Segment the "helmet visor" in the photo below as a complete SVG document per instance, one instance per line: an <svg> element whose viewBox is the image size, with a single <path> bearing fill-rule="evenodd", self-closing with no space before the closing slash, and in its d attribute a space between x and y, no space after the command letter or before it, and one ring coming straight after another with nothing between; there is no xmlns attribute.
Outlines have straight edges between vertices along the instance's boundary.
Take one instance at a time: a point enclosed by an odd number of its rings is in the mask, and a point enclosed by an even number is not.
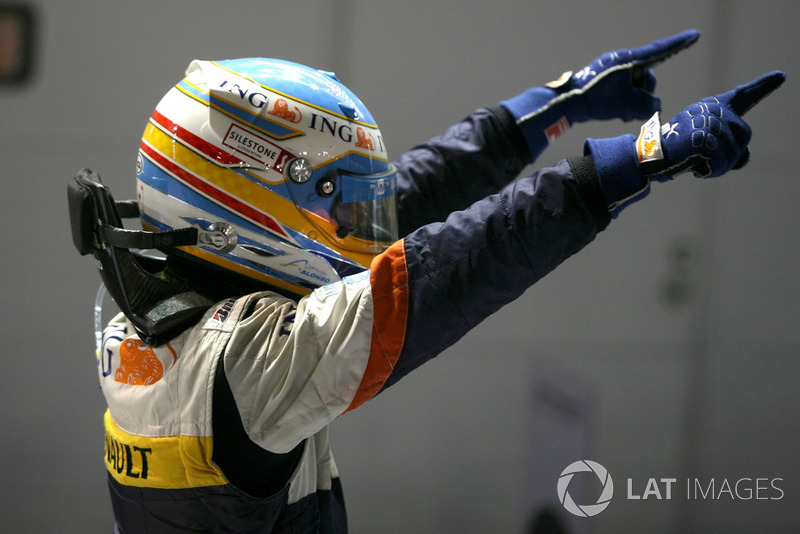
<svg viewBox="0 0 800 534"><path fill-rule="evenodd" d="M338 225L336 233L337 237L343 240L349 236L348 243L351 247L357 242L359 248L366 252L379 253L398 239L398 229L396 207L396 168L391 164L386 171L380 174L360 175L339 171L337 180L340 185L340 192L337 196L331 209L331 216Z"/></svg>

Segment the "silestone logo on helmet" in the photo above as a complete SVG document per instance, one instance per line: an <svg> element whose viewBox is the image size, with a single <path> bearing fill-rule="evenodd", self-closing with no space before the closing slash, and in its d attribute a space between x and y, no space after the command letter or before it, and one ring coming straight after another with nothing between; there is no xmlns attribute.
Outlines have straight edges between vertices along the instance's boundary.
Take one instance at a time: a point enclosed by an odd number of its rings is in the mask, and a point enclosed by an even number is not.
<svg viewBox="0 0 800 534"><path fill-rule="evenodd" d="M226 146L240 153L242 153L280 172L282 169L282 164L292 155L280 147L260 136L252 132L233 124L231 124L222 142Z"/></svg>
<svg viewBox="0 0 800 534"><path fill-rule="evenodd" d="M607 508L613 496L613 482L611 477L607 470L601 465L596 462L589 460L581 460L573 463L566 467L560 475L557 486L557 491L559 500L567 511L577 516L584 517L589 517L597 515ZM603 485L602 493L595 504L584 504L580 505L575 502L568 491L569 484L577 473L594 473Z"/></svg>

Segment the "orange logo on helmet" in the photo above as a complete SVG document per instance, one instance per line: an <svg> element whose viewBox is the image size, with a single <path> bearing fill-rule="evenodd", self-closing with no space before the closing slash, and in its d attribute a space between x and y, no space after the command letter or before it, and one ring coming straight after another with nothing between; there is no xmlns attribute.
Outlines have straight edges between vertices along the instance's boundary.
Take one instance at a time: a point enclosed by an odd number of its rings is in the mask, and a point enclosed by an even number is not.
<svg viewBox="0 0 800 534"><path fill-rule="evenodd" d="M162 378L164 371L164 367L161 360L153 347L144 344L140 339L127 339L120 347L120 366L115 373L115 381L131 385L151 385ZM169 344L165 345L172 358L171 366L177 359L177 355L172 347Z"/></svg>
<svg viewBox="0 0 800 534"><path fill-rule="evenodd" d="M357 131L357 135L358 139L354 146L361 148L364 148L371 151L375 151L375 140L372 134L364 131L364 129L358 126Z"/></svg>
<svg viewBox="0 0 800 534"><path fill-rule="evenodd" d="M294 105L295 111L290 110L288 103L285 99L280 98L275 101L272 109L267 113L292 123L299 123L302 119L302 114L297 106Z"/></svg>

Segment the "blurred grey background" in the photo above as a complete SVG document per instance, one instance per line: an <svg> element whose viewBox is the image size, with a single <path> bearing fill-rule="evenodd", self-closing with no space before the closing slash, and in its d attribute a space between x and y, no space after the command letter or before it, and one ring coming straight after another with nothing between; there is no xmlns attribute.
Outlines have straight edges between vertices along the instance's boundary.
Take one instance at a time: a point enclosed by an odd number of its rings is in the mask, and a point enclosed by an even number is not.
<svg viewBox="0 0 800 534"><path fill-rule="evenodd" d="M65 190L67 182L84 165L98 171L119 200L133 195L135 155L142 130L155 104L194 58L219 59L257 55L289 59L336 72L371 108L394 157L473 111L585 65L605 51L644 44L688 28L702 30L700 42L656 68L666 119L702 97L720 93L775 68L788 72L787 84L747 116L754 130L750 165L714 182L689 178L655 186L647 200L628 209L589 247L439 357L368 404L335 422L331 432L354 533L522 533L540 507L557 502L556 477L567 464L585 456L605 466L615 481L614 501L602 514L589 519L564 518L575 532L797 532L800 528L800 464L797 460L800 363L798 245L800 183L797 167L799 2L738 0L647 2L622 0L557 2L540 0L261 2L30 0L37 16L34 71L26 84L0 87L0 227L5 237L0 270L2 371L0 378L0 529L4 532L111 532L112 520L103 467L102 398L96 380L91 313L99 279L91 259L79 256L71 243ZM638 131L638 124L614 122L577 126L545 152L537 166L580 152L583 139ZM776 485L757 498L687 498L686 480L716 487L758 477ZM640 498L650 479L677 478L671 499Z"/></svg>

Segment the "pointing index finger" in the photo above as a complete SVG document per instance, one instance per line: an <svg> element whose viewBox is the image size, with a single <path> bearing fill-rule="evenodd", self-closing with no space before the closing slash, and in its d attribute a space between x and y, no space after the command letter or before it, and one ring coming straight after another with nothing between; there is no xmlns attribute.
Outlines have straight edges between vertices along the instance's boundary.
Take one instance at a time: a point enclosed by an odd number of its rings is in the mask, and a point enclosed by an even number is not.
<svg viewBox="0 0 800 534"><path fill-rule="evenodd" d="M718 97L721 102L728 105L737 115L742 116L763 99L779 87L783 83L786 78L785 72L777 71L773 71Z"/></svg>
<svg viewBox="0 0 800 534"><path fill-rule="evenodd" d="M691 29L679 33L667 38L655 41L649 44L631 51L633 60L638 64L650 66L661 62L680 51L694 44L699 38L700 34L698 30Z"/></svg>

